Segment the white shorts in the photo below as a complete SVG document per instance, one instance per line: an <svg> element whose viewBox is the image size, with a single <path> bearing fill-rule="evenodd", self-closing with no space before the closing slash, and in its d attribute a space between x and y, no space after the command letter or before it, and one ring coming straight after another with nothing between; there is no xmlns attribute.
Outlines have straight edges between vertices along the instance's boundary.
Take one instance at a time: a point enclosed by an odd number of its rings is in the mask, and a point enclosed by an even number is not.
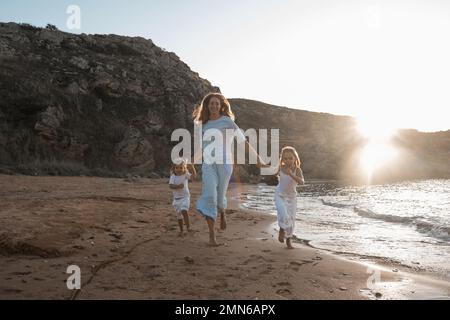
<svg viewBox="0 0 450 320"><path fill-rule="evenodd" d="M186 197L178 198L174 198L173 202L172 204L175 209L176 213L177 213L177 217L179 220L183 219L182 212L183 211L189 211L190 203L190 196L184 196Z"/></svg>

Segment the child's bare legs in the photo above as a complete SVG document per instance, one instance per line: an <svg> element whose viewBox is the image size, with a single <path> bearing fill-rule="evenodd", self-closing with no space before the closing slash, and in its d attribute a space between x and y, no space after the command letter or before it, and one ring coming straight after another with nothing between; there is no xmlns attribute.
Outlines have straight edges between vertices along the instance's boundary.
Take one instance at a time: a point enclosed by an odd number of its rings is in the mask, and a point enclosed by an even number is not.
<svg viewBox="0 0 450 320"><path fill-rule="evenodd" d="M287 248L290 249L294 249L294 248L291 243L291 238L287 238L286 240Z"/></svg>
<svg viewBox="0 0 450 320"><path fill-rule="evenodd" d="M209 245L212 246L219 246L216 240L214 226L215 226L215 222L214 220L210 218L206 218L207 224L208 224L209 232Z"/></svg>
<svg viewBox="0 0 450 320"><path fill-rule="evenodd" d="M180 237L183 236L183 219L181 218L182 219L178 219L178 222L180 231L178 236Z"/></svg>
<svg viewBox="0 0 450 320"><path fill-rule="evenodd" d="M282 243L283 243L285 238L285 230L282 228L281 227L279 231L278 240Z"/></svg>
<svg viewBox="0 0 450 320"><path fill-rule="evenodd" d="M190 226L189 216L187 211L183 209L182 214L184 221L185 224L188 232L190 232L191 231Z"/></svg>
<svg viewBox="0 0 450 320"><path fill-rule="evenodd" d="M225 230L227 226L226 216L225 211L225 209L220 209L220 228L221 230Z"/></svg>

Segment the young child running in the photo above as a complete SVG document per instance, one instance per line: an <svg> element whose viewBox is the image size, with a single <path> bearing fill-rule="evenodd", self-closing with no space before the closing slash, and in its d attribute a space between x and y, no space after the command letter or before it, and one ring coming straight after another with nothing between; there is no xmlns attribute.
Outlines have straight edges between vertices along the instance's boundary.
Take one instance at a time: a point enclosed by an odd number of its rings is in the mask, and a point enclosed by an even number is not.
<svg viewBox="0 0 450 320"><path fill-rule="evenodd" d="M189 217L188 213L190 205L190 194L188 186L188 180L195 179L196 174L196 170L192 164L187 164L187 161L182 159L178 159L172 164L170 172L169 186L173 191L173 205L176 211L180 230L179 237L183 236L183 219L188 232L191 231L190 226Z"/></svg>
<svg viewBox="0 0 450 320"><path fill-rule="evenodd" d="M304 184L304 179L302 171L300 167L301 162L297 152L293 147L283 147L281 151L280 162L278 171L279 177L279 182L275 192L275 204L277 211L278 224L280 228L278 240L283 243L286 238L287 248L292 249L291 239L294 231L297 205L297 195L296 186L299 184Z"/></svg>

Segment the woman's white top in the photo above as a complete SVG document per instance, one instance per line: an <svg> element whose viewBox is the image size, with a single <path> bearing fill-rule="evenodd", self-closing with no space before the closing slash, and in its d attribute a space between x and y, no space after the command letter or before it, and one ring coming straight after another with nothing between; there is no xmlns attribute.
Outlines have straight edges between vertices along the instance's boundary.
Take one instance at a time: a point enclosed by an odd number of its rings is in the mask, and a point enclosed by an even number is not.
<svg viewBox="0 0 450 320"><path fill-rule="evenodd" d="M203 155L203 162L208 164L217 163L233 164L233 159L232 146L235 138L239 144L246 141L244 133L242 131L230 117L226 116L222 116L215 120L210 120L201 125L203 141L202 145Z"/></svg>

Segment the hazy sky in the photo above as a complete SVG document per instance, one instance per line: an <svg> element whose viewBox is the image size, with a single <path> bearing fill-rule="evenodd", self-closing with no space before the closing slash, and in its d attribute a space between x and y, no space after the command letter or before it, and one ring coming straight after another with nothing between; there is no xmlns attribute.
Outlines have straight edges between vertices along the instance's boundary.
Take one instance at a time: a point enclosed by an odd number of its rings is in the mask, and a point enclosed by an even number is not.
<svg viewBox="0 0 450 320"><path fill-rule="evenodd" d="M220 88L227 97L242 97L300 109L358 116L382 127L409 127L427 131L450 130L450 1L392 0L388 1L284 0L171 0L94 1L82 0L74 1L48 0L34 1L17 0L0 2L0 21L27 22L41 27L51 22L61 30L78 33L111 33L151 38L157 45L174 52L194 70ZM81 10L81 30L68 30L66 26L68 15L65 11L69 5L78 5Z"/></svg>

